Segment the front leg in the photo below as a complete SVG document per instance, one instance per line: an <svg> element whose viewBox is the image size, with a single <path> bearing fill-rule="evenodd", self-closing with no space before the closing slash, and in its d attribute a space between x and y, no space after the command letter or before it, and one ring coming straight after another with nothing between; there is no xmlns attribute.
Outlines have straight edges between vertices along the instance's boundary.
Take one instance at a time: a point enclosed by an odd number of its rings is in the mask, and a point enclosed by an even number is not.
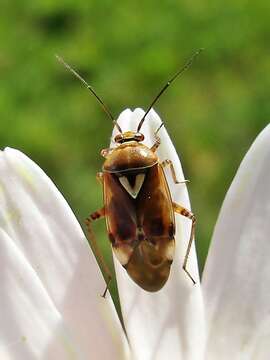
<svg viewBox="0 0 270 360"><path fill-rule="evenodd" d="M111 148L104 148L106 149L102 149L100 152L100 155L105 158L107 158L107 156L115 149Z"/></svg>
<svg viewBox="0 0 270 360"><path fill-rule="evenodd" d="M102 172L98 172L96 175L96 179L100 182L101 185L103 185L103 173Z"/></svg>
<svg viewBox="0 0 270 360"><path fill-rule="evenodd" d="M161 141L159 137L155 134L155 142L150 149L154 152L157 150L161 143Z"/></svg>

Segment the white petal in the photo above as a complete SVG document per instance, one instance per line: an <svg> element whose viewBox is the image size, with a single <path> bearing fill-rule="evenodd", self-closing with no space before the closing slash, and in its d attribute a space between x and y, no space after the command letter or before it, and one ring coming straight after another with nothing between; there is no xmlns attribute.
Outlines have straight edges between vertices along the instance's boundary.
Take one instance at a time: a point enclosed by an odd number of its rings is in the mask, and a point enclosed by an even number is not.
<svg viewBox="0 0 270 360"><path fill-rule="evenodd" d="M63 197L42 170L23 154L16 150L8 149L0 153L0 226L9 236L31 266L38 277L49 297L63 318L75 341L79 346L84 359L122 359L126 343L118 318L109 295L105 300L99 295L104 291L105 283L85 237L78 223ZM26 297L31 295L26 293Z"/></svg>
<svg viewBox="0 0 270 360"><path fill-rule="evenodd" d="M47 359L52 356L58 359L83 359L80 355L78 348L71 339L60 315L51 301L35 273L22 254L14 244L11 238L0 228L0 260L1 264L0 281L0 307L1 311L0 316L0 359L17 360L15 359L26 360Z"/></svg>
<svg viewBox="0 0 270 360"><path fill-rule="evenodd" d="M226 196L216 225L203 277L203 287L209 327L206 360L217 359L269 359L270 315L270 224L270 125L257 138L242 162L229 190Z"/></svg>
<svg viewBox="0 0 270 360"><path fill-rule="evenodd" d="M198 275L198 270L195 249L193 245L188 264L188 268L192 275L197 281L195 287L182 269L183 261L190 233L191 221L176 214L176 252L169 279L162 290L155 293L150 293L141 289L132 281L116 259L115 263L122 310L125 324L135 358L141 360L178 359L193 360L201 358L203 343L203 310L201 292ZM181 164L164 126L159 133L161 143L158 153L160 160L169 159L173 161L178 179L183 180ZM118 122L123 131L135 130L144 113L140 108L132 112L128 109L120 114ZM160 126L161 120L153 110L149 114L141 130L145 137L145 145L152 146L155 140L153 135L155 130ZM174 185L168 168L166 174L171 191L173 200L190 209L188 194L185 185ZM118 132L114 128L113 136ZM110 146L115 146L113 140Z"/></svg>

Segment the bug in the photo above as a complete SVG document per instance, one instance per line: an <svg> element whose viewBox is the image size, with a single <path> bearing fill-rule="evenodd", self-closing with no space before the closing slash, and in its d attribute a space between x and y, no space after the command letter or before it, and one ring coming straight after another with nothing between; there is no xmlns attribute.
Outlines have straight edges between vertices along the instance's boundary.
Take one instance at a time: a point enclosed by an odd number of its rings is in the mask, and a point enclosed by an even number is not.
<svg viewBox="0 0 270 360"><path fill-rule="evenodd" d="M79 78L98 100L104 110L113 122L118 132L114 138L115 147L101 150L101 154L105 159L102 169L96 176L103 186L104 205L101 209L90 214L86 221L93 250L98 258L108 278L106 288L102 296L105 297L111 278L110 272L99 250L91 225L93 221L105 217L108 235L114 254L134 282L146 291L155 292L161 289L168 280L174 255L175 243L175 214L180 214L190 219L192 223L188 244L183 264L183 270L195 285L195 281L187 269L187 263L194 235L196 219L193 213L179 204L173 202L164 172L164 167L169 166L171 175L176 184L182 183L177 180L173 162L169 158L161 162L158 157L156 152L160 144L158 132L163 125L162 122L154 134L155 141L150 148L143 144L144 136L141 130L142 126L147 119L147 115L160 97L173 81L187 69L202 50L200 48L177 73L163 86L146 111L138 124L136 131L123 131L102 100L88 83L69 65L61 57L56 56L61 63L78 78Z"/></svg>

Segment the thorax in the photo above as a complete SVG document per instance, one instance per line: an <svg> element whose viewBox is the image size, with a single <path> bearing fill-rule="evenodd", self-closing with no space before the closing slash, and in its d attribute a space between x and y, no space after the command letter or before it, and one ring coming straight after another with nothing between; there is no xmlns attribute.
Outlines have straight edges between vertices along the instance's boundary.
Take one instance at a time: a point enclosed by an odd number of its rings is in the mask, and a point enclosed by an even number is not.
<svg viewBox="0 0 270 360"><path fill-rule="evenodd" d="M151 149L144 145L135 141L132 141L127 143L122 144L113 149L108 155L104 163L103 168L103 172L116 173L124 173L137 170L139 171L151 167L158 163L158 157Z"/></svg>

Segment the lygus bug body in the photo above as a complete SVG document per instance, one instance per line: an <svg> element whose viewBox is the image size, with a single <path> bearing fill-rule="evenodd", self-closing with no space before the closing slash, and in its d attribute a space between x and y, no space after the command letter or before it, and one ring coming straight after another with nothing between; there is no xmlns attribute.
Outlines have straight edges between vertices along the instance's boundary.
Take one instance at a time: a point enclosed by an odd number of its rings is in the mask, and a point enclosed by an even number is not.
<svg viewBox="0 0 270 360"><path fill-rule="evenodd" d="M131 132L116 136L115 141L121 141L118 147L108 154L103 167L104 210L109 235L115 255L130 276L139 286L148 291L157 291L163 286L169 275L174 252L174 236L175 230L174 217L171 197L163 171L155 151L155 143L151 149L140 143L144 136Z"/></svg>
<svg viewBox="0 0 270 360"><path fill-rule="evenodd" d="M186 70L201 50L198 50L180 71L162 88L140 120L135 131L123 131L103 102L89 85L67 64L61 58L57 57L72 73L80 79L95 96L101 104L103 108L113 121L118 132L114 138L115 147L101 150L101 154L105 159L102 170L97 176L103 185L104 205L101 209L91 214L87 220L88 229L93 248L109 278L106 289L103 296L105 296L111 277L102 256L99 252L91 226L91 221L105 217L109 237L115 256L133 280L142 288L147 291L154 292L160 290L166 282L169 276L171 265L173 261L175 245L175 212L191 219L192 223L189 241L183 265L184 270L192 281L196 283L186 268L188 258L194 234L195 218L191 212L180 205L173 202L163 169L166 165L170 167L172 177L175 183L180 183L177 179L173 164L169 158L161 162L158 157L156 152L160 144L160 140L157 134L163 123L157 128L154 134L155 142L149 147L143 144L144 136L141 129L150 111L157 100L175 78Z"/></svg>

